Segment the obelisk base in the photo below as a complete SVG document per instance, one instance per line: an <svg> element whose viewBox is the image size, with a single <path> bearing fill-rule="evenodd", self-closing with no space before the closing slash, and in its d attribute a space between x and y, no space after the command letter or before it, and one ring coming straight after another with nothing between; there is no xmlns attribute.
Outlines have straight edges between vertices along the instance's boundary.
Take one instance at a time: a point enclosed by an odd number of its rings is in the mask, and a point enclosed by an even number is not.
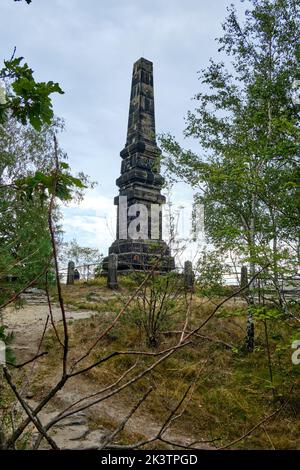
<svg viewBox="0 0 300 470"><path fill-rule="evenodd" d="M165 242L161 240L116 240L109 249L109 254L113 253L118 255L118 272L125 271L149 271L153 269L160 272L168 272L175 269L175 265L174 258L171 256L169 248ZM102 267L105 272L108 268L108 257L104 258Z"/></svg>

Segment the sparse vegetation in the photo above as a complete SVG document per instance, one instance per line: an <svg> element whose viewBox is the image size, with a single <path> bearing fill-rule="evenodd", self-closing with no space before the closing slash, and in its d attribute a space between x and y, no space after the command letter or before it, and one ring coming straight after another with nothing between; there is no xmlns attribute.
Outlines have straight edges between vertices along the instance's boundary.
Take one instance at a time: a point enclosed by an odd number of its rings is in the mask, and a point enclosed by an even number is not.
<svg viewBox="0 0 300 470"><path fill-rule="evenodd" d="M247 354L244 349L244 328L247 306L243 299L237 299L222 309L219 313L198 336L194 336L191 343L178 351L153 371L122 393L120 399L124 404L135 400L151 385L154 389L151 399L144 404L144 412L153 420L163 421L172 408L178 401L191 382L196 381L193 393L180 420L174 423L174 429L178 435L188 433L196 440L213 440L212 446L222 447L235 440L288 399L287 403L280 413L245 439L232 447L242 449L298 449L300 430L299 388L300 380L300 368L291 363L290 333L294 323L272 322L269 327L269 332L276 397L273 397L269 374L263 324L257 320L257 340L253 354ZM80 303L80 308L90 310L93 302L98 313L88 320L76 320L70 327L70 345L72 357L77 356L78 352L92 344L97 335L110 324L120 306L120 297L116 295L111 299L111 292L104 287L95 288L94 283L82 285L64 287L64 299L73 298L73 305L77 305L76 297L107 296L110 308L106 310L107 303L102 301L102 307L98 306L96 300ZM95 348L92 354L94 361L115 351L127 350L153 352L153 348L145 349L146 332L128 316L124 314L123 321L116 324L103 343ZM136 355L121 355L86 373L86 380L98 387L109 385L136 363ZM185 316L186 302L183 295L178 301L176 311L171 317L168 331L163 332L161 342L156 352L176 345ZM210 314L217 299L200 298L195 294L192 305L189 328L191 330ZM55 370L58 352L53 333L47 339L50 361ZM153 360L148 356L141 356L134 372L143 370ZM127 436L124 441L119 435L119 443L136 443L135 436ZM131 295L120 279L123 299Z"/></svg>

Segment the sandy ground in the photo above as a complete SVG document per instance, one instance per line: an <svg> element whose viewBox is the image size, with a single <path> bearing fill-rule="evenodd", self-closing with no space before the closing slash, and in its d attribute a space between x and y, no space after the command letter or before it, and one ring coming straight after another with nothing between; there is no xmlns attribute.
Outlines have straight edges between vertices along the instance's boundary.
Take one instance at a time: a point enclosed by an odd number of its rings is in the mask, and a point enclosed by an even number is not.
<svg viewBox="0 0 300 470"><path fill-rule="evenodd" d="M130 412L133 403L125 403L120 397L114 396L80 413L66 419L54 427L51 434L57 444L61 448L83 449L90 448L98 448L110 431L101 426L93 424L99 422L109 422L116 427ZM17 310L12 307L6 307L3 316L3 322L14 335L12 346L19 363L28 360L36 354L49 312L46 298L43 292L33 289L23 296L27 300L24 307ZM39 415L42 422L46 423L69 405L80 398L96 392L95 383L90 383L88 379L78 375L76 378L72 378ZM155 421L140 408L130 419L126 425L126 430L131 433L136 433L149 439L156 434L162 424ZM96 312L87 310L79 311L73 311L66 308L66 319L74 321L91 317ZM165 438L182 445L189 445L194 439L190 436L179 435L171 430L165 434ZM28 378L28 383L24 385L23 390L24 395L32 407L36 406L35 396L29 392L32 379ZM62 322L61 311L56 304L52 307L54 322ZM203 449L209 448L205 443L194 446ZM46 329L51 328L50 320ZM47 448L47 444L42 444L42 448Z"/></svg>

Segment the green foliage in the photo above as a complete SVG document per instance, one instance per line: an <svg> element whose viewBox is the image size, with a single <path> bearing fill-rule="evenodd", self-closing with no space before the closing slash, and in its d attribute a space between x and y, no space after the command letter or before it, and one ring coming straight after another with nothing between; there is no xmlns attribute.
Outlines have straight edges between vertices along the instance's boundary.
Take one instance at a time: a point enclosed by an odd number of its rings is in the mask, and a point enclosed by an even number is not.
<svg viewBox="0 0 300 470"><path fill-rule="evenodd" d="M269 305L268 306L258 305L253 305L245 307L237 308L233 310L224 308L218 315L218 317L223 318L232 318L236 317L237 318L245 316L250 311L253 316L254 320L260 321L271 320L280 322L282 320L285 324L286 317L283 312L279 309L273 308Z"/></svg>
<svg viewBox="0 0 300 470"><path fill-rule="evenodd" d="M284 313L279 309L269 307L271 306L256 305L248 307L248 311L249 309L253 315L254 319L259 320L257 321L275 320L280 320L285 319Z"/></svg>
<svg viewBox="0 0 300 470"><path fill-rule="evenodd" d="M72 176L69 171L63 171L69 169L69 165L65 162L59 163L59 168L51 171L49 175L38 171L32 176L28 176L15 181L15 185L21 194L23 193L28 199L32 199L33 194L38 194L43 198L47 198L47 196L55 196L63 201L68 201L72 199L72 191L76 188L82 189L86 187L80 179Z"/></svg>
<svg viewBox="0 0 300 470"><path fill-rule="evenodd" d="M155 273L151 273L143 288L139 292L129 312L123 319L124 322L130 321L137 325L142 327L146 335L148 347L157 347L159 343L161 331L170 327L172 323L173 318L176 314L176 310L180 301L184 300L184 289L183 278L176 273L168 273L161 275ZM138 275L137 285L141 284L146 274Z"/></svg>
<svg viewBox="0 0 300 470"><path fill-rule="evenodd" d="M41 129L43 124L50 124L53 118L53 110L50 95L54 93L64 94L58 83L52 81L46 82L36 82L33 77L33 70L29 68L27 63L21 64L23 58L19 57L4 61L4 66L0 71L0 78L9 80L10 86L7 95L6 103L0 104L0 123L4 123L8 118L9 113L25 126L29 122L37 130Z"/></svg>
<svg viewBox="0 0 300 470"><path fill-rule="evenodd" d="M101 270L101 265L103 258L103 254L97 249L89 247L83 247L79 245L76 239L74 239L69 242L64 242L60 247L60 251L59 256L61 261L66 263L66 261L70 260L74 261L77 265L99 264L99 269L98 267L95 275L100 274Z"/></svg>
<svg viewBox="0 0 300 470"><path fill-rule="evenodd" d="M208 297L216 295L226 295L227 291L226 286L224 286L224 274L227 272L228 268L220 252L211 250L207 252L203 251L200 255L197 262L196 269L196 287L198 294L208 296Z"/></svg>
<svg viewBox="0 0 300 470"><path fill-rule="evenodd" d="M55 229L56 242L60 243L61 231L59 224L60 216L56 200L59 199L64 202L69 201L87 186L80 178L72 176L68 164L64 161L66 157L61 150L57 149L58 163L54 154L53 142L54 134L64 126L58 119L49 126L44 126L40 133L28 126L23 126L18 124L15 118L10 117L7 123L0 127L0 133L5 137L0 142L1 163L0 168L0 304L4 304L26 285L35 280L42 285L45 281L45 271L48 266L48 282L53 282L52 251L48 220L50 198L55 197L51 215Z"/></svg>
<svg viewBox="0 0 300 470"><path fill-rule="evenodd" d="M35 197L30 200L24 199L10 191L6 191L5 211L0 220L0 280L1 286L0 301L0 305L12 296L17 291L41 274L47 265L50 265L51 257L51 245L48 230L47 208L42 206L39 197Z"/></svg>
<svg viewBox="0 0 300 470"><path fill-rule="evenodd" d="M267 245L274 235L271 219L274 215L282 236L286 236L287 223L295 234L296 205L296 181L299 140L299 107L293 105L289 91L299 72L299 50L297 38L299 34L299 4L288 0L278 2L268 1L253 1L253 9L246 12L246 23L241 25L233 6L223 26L225 32L220 41L220 50L231 56L235 72L229 73L222 62L218 63L211 61L211 65L200 74L202 84L208 88L208 93L202 92L196 95L198 108L188 114L186 136L196 138L202 146L202 155L183 150L171 136L165 136L162 141L164 148L170 155L169 165L171 170L193 185L204 184L204 194L198 199L205 204L206 231L212 242L224 246L234 246L245 243L254 244L249 232L251 219L255 214L255 235L258 241ZM250 205L253 194L256 198L255 208ZM270 214L272 207L276 214ZM268 46L271 40L271 53ZM285 231L280 229L285 224Z"/></svg>

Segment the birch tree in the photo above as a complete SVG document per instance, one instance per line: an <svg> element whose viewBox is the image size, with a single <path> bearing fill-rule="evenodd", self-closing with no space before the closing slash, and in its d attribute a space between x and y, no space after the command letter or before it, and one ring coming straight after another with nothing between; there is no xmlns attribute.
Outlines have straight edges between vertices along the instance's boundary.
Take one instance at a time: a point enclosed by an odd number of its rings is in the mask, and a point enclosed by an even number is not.
<svg viewBox="0 0 300 470"><path fill-rule="evenodd" d="M250 265L250 277L254 277L258 267L269 265L268 272L278 296L278 303L282 308L284 300L279 290L279 275L284 269L294 270L299 242L299 145L300 132L299 128L300 106L292 97L292 90L300 75L300 4L299 0L248 0L243 21L233 5L228 9L228 16L223 24L224 35L218 39L219 50L226 62L211 59L209 67L199 73L203 91L195 96L196 108L187 115L185 137L197 139L200 145L199 154L183 149L172 135L163 135L162 142L168 168L178 176L200 190L197 199L205 206L205 228L208 239L215 245L225 250L235 250ZM249 351L253 350L254 328L251 309L249 309L246 344ZM253 305L255 294L253 284L249 290L249 302Z"/></svg>

